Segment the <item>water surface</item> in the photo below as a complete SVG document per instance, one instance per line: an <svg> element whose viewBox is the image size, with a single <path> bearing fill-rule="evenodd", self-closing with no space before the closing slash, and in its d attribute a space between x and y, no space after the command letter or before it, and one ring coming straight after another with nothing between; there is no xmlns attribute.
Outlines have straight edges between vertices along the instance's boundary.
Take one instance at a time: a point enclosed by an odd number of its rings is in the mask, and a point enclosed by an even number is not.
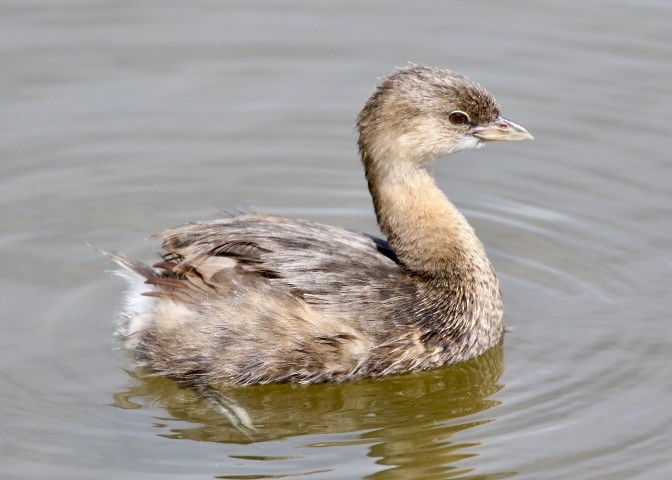
<svg viewBox="0 0 672 480"><path fill-rule="evenodd" d="M672 329L670 319L672 162L669 112L672 108L672 5L664 1L568 2L289 2L103 2L19 0L0 3L0 140L2 160L0 183L2 319L0 323L0 475L4 478L375 478L658 479L671 477ZM150 259L157 247L146 235L189 220L213 218L225 211L247 208L300 217L374 233L378 232L355 148L354 117L379 78L409 61L451 68L471 76L495 93L506 116L530 129L536 141L489 146L436 163L437 181L477 229L501 278L508 330L503 346L463 365L387 379L305 387L281 385L235 389L229 395L249 412L258 432L243 434L173 383L129 371L125 356L115 350L112 335L123 283L104 272L110 268L85 242Z"/></svg>

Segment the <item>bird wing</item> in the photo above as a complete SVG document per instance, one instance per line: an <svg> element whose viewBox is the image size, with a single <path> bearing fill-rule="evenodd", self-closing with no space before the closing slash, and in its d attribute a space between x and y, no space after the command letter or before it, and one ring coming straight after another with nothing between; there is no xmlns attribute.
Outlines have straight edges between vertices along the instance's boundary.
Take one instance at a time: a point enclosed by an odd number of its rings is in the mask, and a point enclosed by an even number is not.
<svg viewBox="0 0 672 480"><path fill-rule="evenodd" d="M336 227L328 226L306 221L266 215L243 215L225 219L188 224L157 234L163 241L165 265L184 272L195 271L207 282L216 283L225 275L228 283L232 274L244 281L246 274L264 278L277 288L286 290L311 305L342 317L349 317L358 324L374 327L390 316L385 312L399 308L398 301L405 298L405 305L415 294L415 285L407 277L387 242L378 238Z"/></svg>
<svg viewBox="0 0 672 480"><path fill-rule="evenodd" d="M209 277L215 274L219 266L229 267L235 264L240 272L254 273L286 285L298 295L307 296L332 293L337 293L347 284L364 285L377 275L386 277L401 275L401 269L390 247L384 240L347 230L306 221L266 215L245 215L225 219L187 224L155 235L164 240L162 247L171 260L179 260L180 269L192 268L206 271Z"/></svg>

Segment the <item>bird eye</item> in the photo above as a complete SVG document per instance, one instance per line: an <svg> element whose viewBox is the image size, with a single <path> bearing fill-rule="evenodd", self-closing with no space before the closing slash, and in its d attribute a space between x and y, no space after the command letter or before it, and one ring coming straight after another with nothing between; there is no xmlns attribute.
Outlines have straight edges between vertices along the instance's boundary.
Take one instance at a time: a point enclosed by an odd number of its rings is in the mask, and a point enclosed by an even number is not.
<svg viewBox="0 0 672 480"><path fill-rule="evenodd" d="M454 111L449 115L449 119L453 124L460 125L467 123L470 121L469 116L465 113L461 111L457 110L459 111Z"/></svg>

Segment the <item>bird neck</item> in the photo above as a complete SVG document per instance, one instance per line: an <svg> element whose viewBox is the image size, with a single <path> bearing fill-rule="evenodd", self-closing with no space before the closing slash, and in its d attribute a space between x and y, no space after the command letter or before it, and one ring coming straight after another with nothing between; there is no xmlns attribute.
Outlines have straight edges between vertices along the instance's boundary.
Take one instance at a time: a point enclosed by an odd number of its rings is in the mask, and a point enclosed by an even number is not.
<svg viewBox="0 0 672 480"><path fill-rule="evenodd" d="M437 187L428 164L419 168L412 162L376 161L363 155L366 174L380 228L387 236L389 244L408 274L414 277L421 301L413 307L422 320L423 338L441 349L449 348L452 359L464 359L487 350L500 338L503 329L501 297L498 280L481 243L464 217Z"/></svg>
<svg viewBox="0 0 672 480"><path fill-rule="evenodd" d="M401 263L410 271L423 277L436 278L448 278L452 281L476 282L480 274L495 277L483 247L468 222L436 185L429 165L419 166L414 162L387 159L381 162L364 154L363 159L369 188L380 227Z"/></svg>

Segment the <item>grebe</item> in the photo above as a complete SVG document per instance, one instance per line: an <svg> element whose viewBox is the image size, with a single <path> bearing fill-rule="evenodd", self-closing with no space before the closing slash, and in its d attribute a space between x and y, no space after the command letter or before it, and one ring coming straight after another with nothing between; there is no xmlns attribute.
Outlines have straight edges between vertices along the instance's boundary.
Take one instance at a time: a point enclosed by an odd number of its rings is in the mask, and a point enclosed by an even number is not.
<svg viewBox="0 0 672 480"><path fill-rule="evenodd" d="M432 160L458 151L480 147L485 141L533 139L526 129L500 116L500 109L493 96L480 85L457 73L426 66L410 65L383 79L358 116L359 149L378 222L388 241L341 228L276 216L253 214L188 224L163 232L163 259L152 267L117 253L105 253L123 268L135 286L129 291L121 335L140 365L180 382L201 386L215 382L240 385L286 381L306 383L344 380L431 368L467 360L494 346L503 334L503 310L497 277L473 229L437 186L432 175Z"/></svg>

